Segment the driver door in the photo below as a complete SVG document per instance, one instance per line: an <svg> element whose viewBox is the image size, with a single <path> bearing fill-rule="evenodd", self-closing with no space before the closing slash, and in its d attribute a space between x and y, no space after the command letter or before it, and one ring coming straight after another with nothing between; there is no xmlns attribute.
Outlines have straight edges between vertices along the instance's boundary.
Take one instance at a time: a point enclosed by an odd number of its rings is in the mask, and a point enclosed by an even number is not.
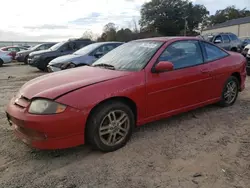
<svg viewBox="0 0 250 188"><path fill-rule="evenodd" d="M184 40L175 42L166 47L165 51L161 54L157 61L168 61L173 63L174 67L173 71L159 73L155 73L149 72L147 78L147 107L148 105L147 117L151 117L184 109L187 107L191 107L198 104L208 100L210 96L209 93L212 86L212 78L210 75L210 68L209 64L204 64L203 58L200 46L199 41L193 40Z"/></svg>

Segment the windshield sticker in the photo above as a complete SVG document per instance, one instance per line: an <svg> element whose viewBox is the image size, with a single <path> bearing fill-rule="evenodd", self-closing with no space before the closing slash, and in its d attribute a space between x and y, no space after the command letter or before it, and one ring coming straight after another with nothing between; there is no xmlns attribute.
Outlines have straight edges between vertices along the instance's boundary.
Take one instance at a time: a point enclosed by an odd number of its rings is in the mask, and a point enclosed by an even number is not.
<svg viewBox="0 0 250 188"><path fill-rule="evenodd" d="M150 48L156 48L157 46L157 44L147 43L143 43L139 46L141 47Z"/></svg>

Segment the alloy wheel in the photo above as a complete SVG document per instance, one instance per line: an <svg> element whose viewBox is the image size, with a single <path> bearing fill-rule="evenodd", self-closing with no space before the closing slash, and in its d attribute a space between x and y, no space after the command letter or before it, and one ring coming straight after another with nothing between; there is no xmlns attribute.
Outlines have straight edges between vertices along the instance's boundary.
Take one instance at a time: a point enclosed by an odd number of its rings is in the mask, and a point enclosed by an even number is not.
<svg viewBox="0 0 250 188"><path fill-rule="evenodd" d="M102 142L107 145L110 146L114 146L122 142L126 137L129 131L130 127L130 121L128 116L124 111L120 110L114 110L110 112L103 118L103 119L99 128L99 136Z"/></svg>

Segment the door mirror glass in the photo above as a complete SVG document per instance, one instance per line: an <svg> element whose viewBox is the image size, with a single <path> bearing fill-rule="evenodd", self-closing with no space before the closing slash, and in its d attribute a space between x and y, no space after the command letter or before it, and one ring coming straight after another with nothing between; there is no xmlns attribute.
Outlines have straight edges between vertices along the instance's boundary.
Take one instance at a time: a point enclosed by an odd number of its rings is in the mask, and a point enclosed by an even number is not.
<svg viewBox="0 0 250 188"><path fill-rule="evenodd" d="M159 72L172 71L174 68L174 66L172 62L166 61L161 61L155 66L154 71L154 72L159 73Z"/></svg>

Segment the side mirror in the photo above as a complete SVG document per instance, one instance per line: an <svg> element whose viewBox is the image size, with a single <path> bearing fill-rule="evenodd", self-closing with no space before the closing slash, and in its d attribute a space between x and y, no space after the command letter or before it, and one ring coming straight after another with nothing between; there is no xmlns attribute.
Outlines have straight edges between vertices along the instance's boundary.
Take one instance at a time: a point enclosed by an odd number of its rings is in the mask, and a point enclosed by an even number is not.
<svg viewBox="0 0 250 188"><path fill-rule="evenodd" d="M172 71L174 68L173 63L168 61L161 61L155 66L154 71L156 73L164 72L167 71Z"/></svg>
<svg viewBox="0 0 250 188"><path fill-rule="evenodd" d="M213 42L215 43L222 43L222 41L218 39Z"/></svg>
<svg viewBox="0 0 250 188"><path fill-rule="evenodd" d="M99 58L105 54L102 52L97 52L93 55L97 58Z"/></svg>

